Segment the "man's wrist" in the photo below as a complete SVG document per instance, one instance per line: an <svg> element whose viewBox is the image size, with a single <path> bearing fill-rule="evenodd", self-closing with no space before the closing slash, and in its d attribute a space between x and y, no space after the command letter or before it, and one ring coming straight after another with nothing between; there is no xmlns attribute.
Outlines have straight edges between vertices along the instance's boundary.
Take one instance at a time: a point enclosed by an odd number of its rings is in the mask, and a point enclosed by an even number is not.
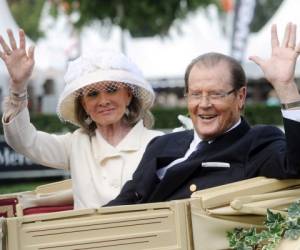
<svg viewBox="0 0 300 250"><path fill-rule="evenodd" d="M300 100L298 101L297 101L286 103L281 103L281 108L284 110L292 109L296 108L300 108Z"/></svg>

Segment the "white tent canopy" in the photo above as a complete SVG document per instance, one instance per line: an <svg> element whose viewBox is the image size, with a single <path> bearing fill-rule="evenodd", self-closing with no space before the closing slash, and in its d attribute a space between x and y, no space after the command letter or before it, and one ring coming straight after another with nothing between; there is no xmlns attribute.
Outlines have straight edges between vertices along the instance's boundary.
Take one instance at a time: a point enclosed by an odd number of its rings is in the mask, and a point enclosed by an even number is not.
<svg viewBox="0 0 300 250"><path fill-rule="evenodd" d="M183 77L185 69L192 59L201 54L212 51L227 53L229 48L229 42L222 32L217 11L214 5L206 9L200 9L195 13L191 13L184 21L179 24L179 32L176 26L173 26L170 31L170 35L165 38L156 37L152 38L136 39L131 39L128 45L128 53L137 64L143 69L144 73L147 78L166 78Z"/></svg>
<svg viewBox="0 0 300 250"><path fill-rule="evenodd" d="M295 23L299 26L297 31L298 43L300 39L300 17L299 13L300 9L300 1L292 0L285 0L280 6L276 13L273 16L260 31L251 35L249 39L248 46L246 54L247 59L250 55L257 55L263 58L267 58L271 55L270 33L272 24L277 24L278 33L281 41L283 36L284 32L285 25L289 22ZM259 67L254 63L246 59L245 65L246 72L248 77L255 78L259 78L263 76L263 74ZM296 69L296 76L300 78L300 63L298 62Z"/></svg>
<svg viewBox="0 0 300 250"><path fill-rule="evenodd" d="M224 53L228 53L229 49L229 40L224 35L222 31L220 21L217 10L214 4L205 9L200 9L194 13L190 13L184 20L178 21L171 28L168 36L164 37L157 36L146 38L134 38L125 32L125 41L126 53L142 70L146 78L155 79L163 79L182 78L186 67L193 58L206 52L213 51ZM101 31L101 27L95 25L94 27L89 27L84 29L81 35L81 44L83 53L92 51L94 53L99 49L108 49L121 50L121 30L117 27L113 27L109 36L105 36Z"/></svg>

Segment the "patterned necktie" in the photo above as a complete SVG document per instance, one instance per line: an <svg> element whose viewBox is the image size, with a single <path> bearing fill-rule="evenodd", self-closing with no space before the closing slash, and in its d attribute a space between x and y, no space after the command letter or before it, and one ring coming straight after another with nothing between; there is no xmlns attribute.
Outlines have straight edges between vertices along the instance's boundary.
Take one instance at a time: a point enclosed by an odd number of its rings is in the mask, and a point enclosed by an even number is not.
<svg viewBox="0 0 300 250"><path fill-rule="evenodd" d="M191 160L195 158L200 155L201 155L201 154L206 148L209 144L208 141L204 141L204 140L200 142L199 143L196 148L192 153L187 159L187 160Z"/></svg>
<svg viewBox="0 0 300 250"><path fill-rule="evenodd" d="M201 156L201 155L206 148L209 144L208 141L201 141L197 146L195 150L192 153L185 161L181 162L178 163L166 170L165 174L163 174L161 179L162 179L167 175L171 176L169 175L173 172L175 172L179 169L183 167L181 166L188 161L195 159L199 156Z"/></svg>
<svg viewBox="0 0 300 250"><path fill-rule="evenodd" d="M180 162L166 169L164 168L159 169L157 172L158 177L161 179L163 179L166 174L171 171L173 171L181 167L183 163L184 163L187 161L192 160L196 158L201 155L204 149L209 145L208 141L201 141L196 147L196 148L187 159L182 162Z"/></svg>

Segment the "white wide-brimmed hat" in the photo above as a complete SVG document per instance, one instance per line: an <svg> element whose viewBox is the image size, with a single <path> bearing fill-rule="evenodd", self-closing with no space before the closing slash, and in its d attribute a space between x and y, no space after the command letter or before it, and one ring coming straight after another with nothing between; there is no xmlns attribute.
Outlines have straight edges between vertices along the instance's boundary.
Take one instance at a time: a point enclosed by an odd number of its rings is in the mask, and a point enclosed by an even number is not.
<svg viewBox="0 0 300 250"><path fill-rule="evenodd" d="M57 107L57 113L60 119L71 123L75 125L80 126L75 113L75 103L79 90L92 84L110 81L128 84L131 88L133 95L137 97L140 100L143 110L149 109L153 104L155 96L154 92L150 84L146 81L138 67L127 57L123 54L115 51L99 51L92 55L83 55L68 64L67 72L64 77L66 85L59 99Z"/></svg>

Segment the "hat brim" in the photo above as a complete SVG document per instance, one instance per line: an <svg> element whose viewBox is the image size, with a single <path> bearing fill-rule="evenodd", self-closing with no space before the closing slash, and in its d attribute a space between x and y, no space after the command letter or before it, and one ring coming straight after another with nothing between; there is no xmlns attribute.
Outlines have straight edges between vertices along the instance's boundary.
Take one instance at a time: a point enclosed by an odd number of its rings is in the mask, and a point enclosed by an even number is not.
<svg viewBox="0 0 300 250"><path fill-rule="evenodd" d="M81 77L76 79L70 83L66 85L59 99L57 107L57 113L60 119L71 123L77 126L81 126L76 116L75 112L75 104L77 96L76 93L78 90L95 83L99 83L107 81L121 82L127 84L133 85L135 87L139 88L139 90L142 94L143 98L138 97L142 105L142 109L146 110L150 108L153 104L155 96L154 92L151 86L145 79L141 78L136 75L124 70L114 69L107 70L99 69L91 73L86 74Z"/></svg>

